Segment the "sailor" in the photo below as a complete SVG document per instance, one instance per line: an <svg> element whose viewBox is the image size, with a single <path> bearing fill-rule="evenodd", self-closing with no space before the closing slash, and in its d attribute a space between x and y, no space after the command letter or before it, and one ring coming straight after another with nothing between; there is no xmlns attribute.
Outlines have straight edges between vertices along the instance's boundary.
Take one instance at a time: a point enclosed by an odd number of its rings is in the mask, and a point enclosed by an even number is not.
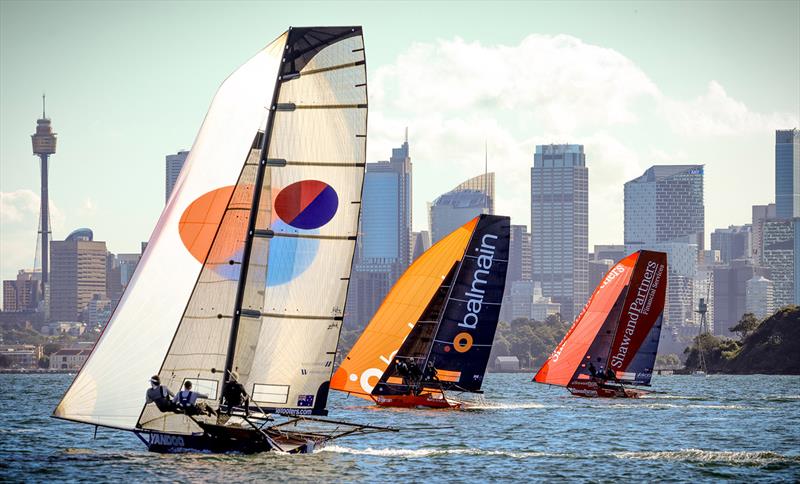
<svg viewBox="0 0 800 484"><path fill-rule="evenodd" d="M616 376L614 371L610 368L608 368L605 373L605 379L608 380L614 381L616 380Z"/></svg>
<svg viewBox="0 0 800 484"><path fill-rule="evenodd" d="M589 362L588 366L587 368L591 378L594 379L597 377L597 371L595 367L592 362Z"/></svg>
<svg viewBox="0 0 800 484"><path fill-rule="evenodd" d="M184 389L180 391L174 397L173 402L178 405L176 406L188 416L201 414L214 415L215 413L213 410L202 402L197 402L197 398L207 399L209 395L207 395L192 391L192 384L190 380L186 380L184 384Z"/></svg>
<svg viewBox="0 0 800 484"><path fill-rule="evenodd" d="M404 386L409 384L409 378L410 374L408 365L403 359L398 358L395 363L395 367L397 374L402 378Z"/></svg>
<svg viewBox="0 0 800 484"><path fill-rule="evenodd" d="M430 381L438 381L438 372L434 365L433 361L429 360L426 366L427 379Z"/></svg>
<svg viewBox="0 0 800 484"><path fill-rule="evenodd" d="M227 412L229 416L232 411L233 407L244 406L247 411L248 405L248 396L242 384L238 380L238 376L237 372L233 371L231 373L231 380L225 385L222 398L223 405L227 405Z"/></svg>
<svg viewBox="0 0 800 484"><path fill-rule="evenodd" d="M165 386L161 385L160 378L157 374L151 377L150 382L151 388L146 391L146 404L154 403L159 410L163 412L171 412L175 410L176 406L171 399L175 395Z"/></svg>

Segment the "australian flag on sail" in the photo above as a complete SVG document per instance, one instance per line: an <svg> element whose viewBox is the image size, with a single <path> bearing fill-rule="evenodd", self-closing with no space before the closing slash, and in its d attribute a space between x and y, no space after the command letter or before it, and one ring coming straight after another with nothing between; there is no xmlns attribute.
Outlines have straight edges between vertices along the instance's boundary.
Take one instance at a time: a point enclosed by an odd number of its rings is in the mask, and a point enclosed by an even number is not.
<svg viewBox="0 0 800 484"><path fill-rule="evenodd" d="M314 402L314 395L299 395L298 397L297 406L300 407L312 407Z"/></svg>

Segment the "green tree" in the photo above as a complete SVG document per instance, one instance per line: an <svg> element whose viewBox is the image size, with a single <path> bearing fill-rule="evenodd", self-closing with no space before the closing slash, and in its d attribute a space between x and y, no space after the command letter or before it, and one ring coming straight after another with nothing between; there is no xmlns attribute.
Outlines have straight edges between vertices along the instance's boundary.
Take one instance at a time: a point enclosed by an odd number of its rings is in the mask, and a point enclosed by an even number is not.
<svg viewBox="0 0 800 484"><path fill-rule="evenodd" d="M730 331L733 332L739 333L740 337L742 341L752 334L759 326L761 322L756 318L754 314L750 313L745 313L740 320L736 325L730 328Z"/></svg>

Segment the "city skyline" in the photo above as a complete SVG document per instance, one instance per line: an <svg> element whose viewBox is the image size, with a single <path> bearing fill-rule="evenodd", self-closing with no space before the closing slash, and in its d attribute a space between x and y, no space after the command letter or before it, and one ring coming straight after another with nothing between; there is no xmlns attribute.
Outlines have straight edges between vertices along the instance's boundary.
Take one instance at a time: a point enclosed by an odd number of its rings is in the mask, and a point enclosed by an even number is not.
<svg viewBox="0 0 800 484"><path fill-rule="evenodd" d="M777 3L765 8L745 3L722 8L700 5L691 19L664 5L629 3L610 8L581 4L589 14L567 29L551 20L564 14L566 6L503 4L505 29L480 29L493 9L471 6L459 22L445 21L448 5L433 4L430 17L411 33L388 28L397 19L416 17L413 7L347 8L333 16L327 6L318 14L338 23L363 23L370 47L371 110L367 161L378 161L398 142L407 124L415 151L414 230L425 229L426 203L463 179L483 171L483 139L489 140L490 170L497 172L497 213L510 214L517 225L529 221L527 180L535 144L565 142L584 144L591 157L589 245L622 242L622 184L653 164L694 163L706 165L706 239L714 228L747 223L752 205L774 202L774 131L798 126L800 74L770 76L768 68L779 58L787 73L798 73L797 5ZM190 147L219 76L271 40L263 36L274 25L314 23L318 16L291 18L279 13L252 29L242 29L251 10L227 8L224 18L236 26L237 37L230 35L232 27L219 27L203 39L166 28L188 11L175 3L162 6L157 16L124 6L52 5L45 12L33 5L5 2L1 7L2 103L0 162L2 279L10 279L33 264L38 210L38 170L28 140L39 114L41 90L48 91L48 115L59 134L59 152L50 160L53 240L61 240L76 227L91 227L112 253L137 252L140 241L147 240L163 205L163 156ZM55 77L32 82L24 65L33 56L51 66ZM219 22L213 8L199 8L186 19L202 27ZM600 20L613 16L630 21L632 32L617 34ZM629 37L645 30L653 42L649 47L630 45ZM142 24L153 34L147 41L164 48L157 53L140 45ZM687 35L656 47L678 22ZM26 27L33 15L45 28L35 33ZM164 76L177 65L186 66L181 75ZM661 20L656 29L643 27L652 18ZM536 11L535 21L521 21L530 10ZM421 81L428 83L428 90L417 89ZM86 54L63 58L63 52ZM517 10L520 21L508 21ZM86 25L115 26L90 29Z"/></svg>

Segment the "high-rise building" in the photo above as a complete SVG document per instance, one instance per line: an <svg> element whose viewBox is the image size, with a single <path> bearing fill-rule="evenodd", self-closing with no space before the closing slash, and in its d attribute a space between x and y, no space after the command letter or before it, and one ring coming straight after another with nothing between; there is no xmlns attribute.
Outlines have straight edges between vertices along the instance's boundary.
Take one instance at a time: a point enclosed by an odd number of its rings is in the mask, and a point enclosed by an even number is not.
<svg viewBox="0 0 800 484"><path fill-rule="evenodd" d="M762 264L762 253L763 227L767 220L776 219L776 205L773 203L765 205L756 205L752 206L752 223L751 246L753 260L758 264Z"/></svg>
<svg viewBox="0 0 800 484"><path fill-rule="evenodd" d="M791 219L800 216L800 130L796 129L776 130L775 135L775 185L776 217L782 219Z"/></svg>
<svg viewBox="0 0 800 484"><path fill-rule="evenodd" d="M166 155L165 170L165 204L169 199L181 170L189 154L189 151L183 150L174 154Z"/></svg>
<svg viewBox="0 0 800 484"><path fill-rule="evenodd" d="M429 225L432 243L436 243L454 230L482 213L494 214L494 173L487 173L472 178L460 184L452 190L440 196L428 206L429 216Z"/></svg>
<svg viewBox="0 0 800 484"><path fill-rule="evenodd" d="M401 147L393 149L391 159L367 164L363 190L359 240L357 246L345 317L347 326L358 328L366 325L393 284L410 264L412 253L412 166L407 135Z"/></svg>
<svg viewBox="0 0 800 484"><path fill-rule="evenodd" d="M597 260L588 260L588 283L590 290L594 290L602 281L607 273L615 265L615 261L611 259L601 259Z"/></svg>
<svg viewBox="0 0 800 484"><path fill-rule="evenodd" d="M711 249L719 251L722 263L727 263L735 259L752 258L752 225L746 224L747 225L737 226L732 225L727 228L720 228L711 233Z"/></svg>
<svg viewBox="0 0 800 484"><path fill-rule="evenodd" d="M495 172L487 172L469 179L455 187L451 192L470 191L477 191L486 194L487 198L487 213L491 214L495 213Z"/></svg>
<svg viewBox="0 0 800 484"><path fill-rule="evenodd" d="M35 311L41 298L41 271L33 271L19 270L16 279L3 281L3 312L12 312Z"/></svg>
<svg viewBox="0 0 800 484"><path fill-rule="evenodd" d="M130 281L141 257L141 253L124 253L116 255L120 270L120 281L123 290L126 288Z"/></svg>
<svg viewBox="0 0 800 484"><path fill-rule="evenodd" d="M525 225L511 225L510 230L510 237L508 267L506 277L506 282L501 309L501 319L507 321L513 320L512 315L511 287L514 282L523 281L531 282L531 236Z"/></svg>
<svg viewBox="0 0 800 484"><path fill-rule="evenodd" d="M611 259L614 263L618 262L627 255L625 245L613 245L594 245L594 249L593 256L594 260ZM592 289L591 284L589 289Z"/></svg>
<svg viewBox="0 0 800 484"><path fill-rule="evenodd" d="M730 264L717 266L713 269L714 299L714 307L713 324L714 334L727 337L731 336L730 328L736 325L747 310L746 306L747 296L747 281L761 276L768 277L770 271L763 267L755 265L750 260L733 260Z"/></svg>
<svg viewBox="0 0 800 484"><path fill-rule="evenodd" d="M105 242L93 241L92 231L88 229L79 229L74 231L63 241L52 241L51 246L52 263L51 280L51 321L77 321L88 304L97 295L106 298L106 274L107 252Z"/></svg>
<svg viewBox="0 0 800 484"><path fill-rule="evenodd" d="M559 304L552 301L550 297L543 296L543 295L540 283L536 282L533 288L533 302L531 306L531 319L542 322L547 320L547 317L560 313L561 308Z"/></svg>
<svg viewBox="0 0 800 484"><path fill-rule="evenodd" d="M762 276L758 276L752 278L746 282L746 312L754 314L758 318L764 318L770 316L775 311L773 291L773 282Z"/></svg>
<svg viewBox="0 0 800 484"><path fill-rule="evenodd" d="M49 242L51 234L50 230L49 213L48 170L49 157L56 153L57 138L51 127L51 120L45 116L45 96L42 95L42 117L37 120L36 134L31 135L33 154L39 157L40 161L41 183L39 228L39 236L37 240L37 257L41 266L41 281L46 293L49 282ZM34 270L38 269L38 265L35 261Z"/></svg>
<svg viewBox="0 0 800 484"><path fill-rule="evenodd" d="M693 296L697 265L704 249L703 165L657 165L646 170L644 174L626 183L624 187L624 234L626 250L629 254L641 248L667 252L669 265L669 281L664 323L674 325L693 324L694 318Z"/></svg>
<svg viewBox="0 0 800 484"><path fill-rule="evenodd" d="M413 237L412 262L415 260L432 246L430 234L428 231L422 231L418 232L412 232Z"/></svg>
<svg viewBox="0 0 800 484"><path fill-rule="evenodd" d="M561 306L562 317L566 320L574 319L588 300L588 173L583 145L562 144L558 145L537 145L531 175L532 280L540 282L544 296L550 297Z"/></svg>
<svg viewBox="0 0 800 484"><path fill-rule="evenodd" d="M776 309L784 306L794 304L794 284L795 270L794 265L795 261L794 254L794 234L795 230L793 221L784 219L767 220L763 225L762 240L762 265L770 270L770 278L774 285L774 302Z"/></svg>

